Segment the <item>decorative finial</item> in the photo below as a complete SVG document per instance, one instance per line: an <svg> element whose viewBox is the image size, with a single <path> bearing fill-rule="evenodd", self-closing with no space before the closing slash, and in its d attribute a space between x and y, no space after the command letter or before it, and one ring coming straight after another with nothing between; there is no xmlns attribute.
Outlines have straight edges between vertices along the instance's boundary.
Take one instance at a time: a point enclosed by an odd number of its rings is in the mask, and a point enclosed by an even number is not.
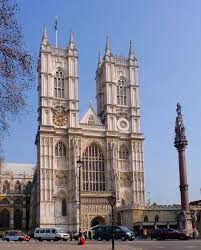
<svg viewBox="0 0 201 250"><path fill-rule="evenodd" d="M92 99L90 99L89 102L89 107L92 108Z"/></svg>
<svg viewBox="0 0 201 250"><path fill-rule="evenodd" d="M75 45L74 42L74 35L72 31L70 33L70 37L69 46L72 50L73 49Z"/></svg>
<svg viewBox="0 0 201 250"><path fill-rule="evenodd" d="M48 37L47 32L46 25L44 25L44 28L42 36L42 43L43 45L47 45L48 43Z"/></svg>
<svg viewBox="0 0 201 250"><path fill-rule="evenodd" d="M55 40L56 45L55 43L57 49L58 45L58 28L57 15L55 18L55 22L54 26L55 30L55 38L56 42Z"/></svg>
<svg viewBox="0 0 201 250"><path fill-rule="evenodd" d="M132 45L132 41L130 40L129 54L134 54L134 51Z"/></svg>
<svg viewBox="0 0 201 250"><path fill-rule="evenodd" d="M175 129L175 136L174 145L178 150L179 151L184 150L188 144L188 142L185 135L185 128L183 123L183 119L181 110L181 106L178 102L176 111L177 113Z"/></svg>
<svg viewBox="0 0 201 250"><path fill-rule="evenodd" d="M110 44L109 40L109 36L107 34L106 38L106 42L105 55L111 56L109 55L111 55Z"/></svg>
<svg viewBox="0 0 201 250"><path fill-rule="evenodd" d="M130 39L129 53L129 59L132 60L136 60L134 55L134 51L132 46L132 42Z"/></svg>
<svg viewBox="0 0 201 250"><path fill-rule="evenodd" d="M101 56L99 51L98 62L97 68L101 68L100 67L102 63L102 61Z"/></svg>

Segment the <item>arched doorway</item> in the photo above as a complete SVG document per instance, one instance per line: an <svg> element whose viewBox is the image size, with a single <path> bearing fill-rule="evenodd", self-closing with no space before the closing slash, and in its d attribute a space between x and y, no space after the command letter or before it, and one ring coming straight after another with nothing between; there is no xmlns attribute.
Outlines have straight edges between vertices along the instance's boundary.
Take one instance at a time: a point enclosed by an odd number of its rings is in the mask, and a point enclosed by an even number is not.
<svg viewBox="0 0 201 250"><path fill-rule="evenodd" d="M96 217L91 220L91 227L93 227L99 225L105 225L105 219L103 217L99 216Z"/></svg>
<svg viewBox="0 0 201 250"><path fill-rule="evenodd" d="M14 229L21 229L22 227L22 210L18 209L15 209L14 212Z"/></svg>
<svg viewBox="0 0 201 250"><path fill-rule="evenodd" d="M0 213L0 226L1 228L5 228L5 229L9 228L10 220L10 213L7 209L3 209Z"/></svg>

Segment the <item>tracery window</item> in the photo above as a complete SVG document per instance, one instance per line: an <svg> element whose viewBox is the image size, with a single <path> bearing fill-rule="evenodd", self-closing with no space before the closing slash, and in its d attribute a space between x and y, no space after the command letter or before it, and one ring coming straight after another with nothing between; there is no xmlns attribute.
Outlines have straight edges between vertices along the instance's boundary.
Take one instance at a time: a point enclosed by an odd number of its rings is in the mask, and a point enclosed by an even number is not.
<svg viewBox="0 0 201 250"><path fill-rule="evenodd" d="M10 191L10 185L8 181L6 180L3 185L3 192L4 194L8 194Z"/></svg>
<svg viewBox="0 0 201 250"><path fill-rule="evenodd" d="M9 200L6 198L4 198L0 200L0 204L3 205L9 205Z"/></svg>
<svg viewBox="0 0 201 250"><path fill-rule="evenodd" d="M15 186L15 190L14 190L16 194L20 194L21 192L21 184L17 179Z"/></svg>
<svg viewBox="0 0 201 250"><path fill-rule="evenodd" d="M57 98L64 98L64 75L60 68L56 71L56 73L54 79L54 96Z"/></svg>
<svg viewBox="0 0 201 250"><path fill-rule="evenodd" d="M146 214L144 217L144 222L148 222L148 216Z"/></svg>
<svg viewBox="0 0 201 250"><path fill-rule="evenodd" d="M65 158L66 156L66 147L64 143L60 141L56 144L55 149L55 156L61 158Z"/></svg>
<svg viewBox="0 0 201 250"><path fill-rule="evenodd" d="M18 199L14 200L14 205L19 206L23 205L23 201L21 199L17 198Z"/></svg>
<svg viewBox="0 0 201 250"><path fill-rule="evenodd" d="M61 212L62 216L66 216L66 200L64 197L62 200L62 204L61 208L62 206L62 211Z"/></svg>
<svg viewBox="0 0 201 250"><path fill-rule="evenodd" d="M159 222L159 216L157 214L155 217L155 222Z"/></svg>
<svg viewBox="0 0 201 250"><path fill-rule="evenodd" d="M121 79L118 81L117 88L117 104L120 105L128 105L127 94L127 86L125 80Z"/></svg>
<svg viewBox="0 0 201 250"><path fill-rule="evenodd" d="M89 145L83 154L83 165L81 173L82 173L82 187L83 191L105 191L105 174L104 157L100 149L97 145L93 144Z"/></svg>
<svg viewBox="0 0 201 250"><path fill-rule="evenodd" d="M126 145L121 145L119 151L119 159L122 160L128 160L129 156L128 147L127 149Z"/></svg>
<svg viewBox="0 0 201 250"><path fill-rule="evenodd" d="M88 124L89 124L93 125L95 122L94 116L92 115L90 115L88 119Z"/></svg>

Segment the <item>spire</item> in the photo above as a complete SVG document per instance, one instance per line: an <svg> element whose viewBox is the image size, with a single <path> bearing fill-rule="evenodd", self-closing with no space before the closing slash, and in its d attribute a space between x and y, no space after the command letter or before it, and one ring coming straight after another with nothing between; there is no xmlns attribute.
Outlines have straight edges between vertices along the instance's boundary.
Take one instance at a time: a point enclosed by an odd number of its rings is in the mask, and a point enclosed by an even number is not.
<svg viewBox="0 0 201 250"><path fill-rule="evenodd" d="M89 108L92 108L92 99L90 99L89 102Z"/></svg>
<svg viewBox="0 0 201 250"><path fill-rule="evenodd" d="M134 51L132 46L132 42L130 39L129 53L129 59L134 60L135 59L134 55Z"/></svg>
<svg viewBox="0 0 201 250"><path fill-rule="evenodd" d="M74 49L75 45L74 40L74 35L72 31L70 32L70 36L69 47L72 49Z"/></svg>
<svg viewBox="0 0 201 250"><path fill-rule="evenodd" d="M48 43L48 38L46 26L45 24L42 36L42 43L43 45L47 45Z"/></svg>
<svg viewBox="0 0 201 250"><path fill-rule="evenodd" d="M101 58L100 52L99 51L98 63L97 68L101 68L100 67L102 63L102 59Z"/></svg>
<svg viewBox="0 0 201 250"><path fill-rule="evenodd" d="M106 38L106 42L105 55L111 56L109 55L111 55L110 44L109 40L109 36L107 34Z"/></svg>
<svg viewBox="0 0 201 250"><path fill-rule="evenodd" d="M57 49L58 46L58 26L57 15L55 18L54 28L55 30L55 45Z"/></svg>

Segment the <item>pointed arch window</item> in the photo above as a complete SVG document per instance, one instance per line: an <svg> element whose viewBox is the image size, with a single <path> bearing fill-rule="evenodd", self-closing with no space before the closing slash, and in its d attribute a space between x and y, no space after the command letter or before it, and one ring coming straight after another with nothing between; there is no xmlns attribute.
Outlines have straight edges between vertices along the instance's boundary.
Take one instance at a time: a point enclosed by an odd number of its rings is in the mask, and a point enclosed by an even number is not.
<svg viewBox="0 0 201 250"><path fill-rule="evenodd" d="M10 193L10 185L8 181L6 180L3 185L3 193L6 194Z"/></svg>
<svg viewBox="0 0 201 250"><path fill-rule="evenodd" d="M0 204L3 205L9 205L9 200L6 198L4 198L0 200Z"/></svg>
<svg viewBox="0 0 201 250"><path fill-rule="evenodd" d="M91 144L90 147L89 145L83 154L82 180L82 190L85 191L105 191L105 174L104 157L100 148L95 144Z"/></svg>
<svg viewBox="0 0 201 250"><path fill-rule="evenodd" d="M90 115L88 119L88 124L92 125L95 124L95 120L93 115Z"/></svg>
<svg viewBox="0 0 201 250"><path fill-rule="evenodd" d="M55 76L54 77L54 97L59 98L64 98L64 75L61 69L59 68L56 72Z"/></svg>
<svg viewBox="0 0 201 250"><path fill-rule="evenodd" d="M55 156L59 158L65 158L66 156L66 147L64 143L60 141L56 144L55 149Z"/></svg>
<svg viewBox="0 0 201 250"><path fill-rule="evenodd" d="M128 160L129 158L129 153L128 149L126 145L121 145L119 151L119 159L122 160Z"/></svg>
<svg viewBox="0 0 201 250"><path fill-rule="evenodd" d="M155 218L155 222L159 222L159 215L156 215Z"/></svg>
<svg viewBox="0 0 201 250"><path fill-rule="evenodd" d="M17 180L15 186L15 190L14 190L16 194L20 194L21 192L21 182L20 184L19 180Z"/></svg>
<svg viewBox="0 0 201 250"><path fill-rule="evenodd" d="M62 207L61 205L62 211L61 212L62 216L66 216L66 200L64 197L62 200Z"/></svg>
<svg viewBox="0 0 201 250"><path fill-rule="evenodd" d="M127 85L125 81L126 80L121 79L118 81L117 88L117 104L120 105L128 105L127 87Z"/></svg>
<svg viewBox="0 0 201 250"><path fill-rule="evenodd" d="M3 209L0 213L0 227L3 228L9 228L10 220L10 213L7 209Z"/></svg>

